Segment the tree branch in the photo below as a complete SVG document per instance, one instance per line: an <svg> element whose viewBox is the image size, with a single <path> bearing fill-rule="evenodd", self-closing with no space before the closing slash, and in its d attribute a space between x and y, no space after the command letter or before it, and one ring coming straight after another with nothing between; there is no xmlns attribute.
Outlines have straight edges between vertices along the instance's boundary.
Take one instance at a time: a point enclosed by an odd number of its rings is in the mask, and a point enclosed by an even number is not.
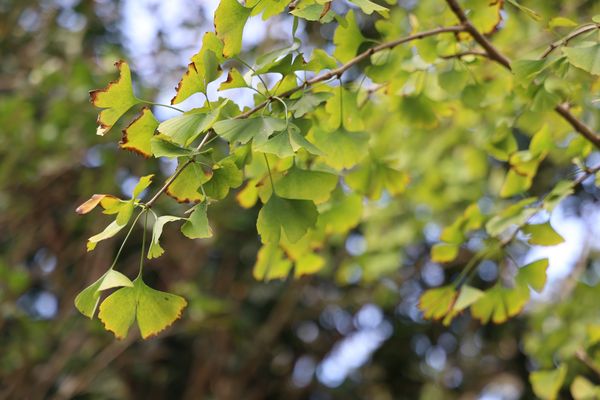
<svg viewBox="0 0 600 400"><path fill-rule="evenodd" d="M580 35L584 34L593 30L600 29L600 24L593 24L585 25L573 31L563 38L552 43L548 47L540 57L541 59L545 58L550 54L557 48L564 45L568 44L568 42Z"/></svg>
<svg viewBox="0 0 600 400"><path fill-rule="evenodd" d="M447 4L463 26L465 31L469 33L473 38L487 53L490 59L500 64L510 71L511 69L510 61L499 50L498 51L488 39L471 24L465 13L456 0L446 0ZM600 137L582 122L571 114L567 106L562 104L555 107L555 111L564 119L580 134L600 149ZM576 31L571 34L569 40L581 34L587 32L587 30L580 32ZM597 25L592 25L589 29L596 29ZM547 50L548 54L554 49ZM545 57L546 53L542 56Z"/></svg>
<svg viewBox="0 0 600 400"><path fill-rule="evenodd" d="M401 44L444 33L457 33L465 30L464 26L452 26L448 27L442 27L414 34L386 43L381 44L371 48L358 55L341 66L326 73L318 75L291 89L277 96L280 98L286 98L299 91L320 82L328 80L336 76L340 76L347 70L376 53L384 50L391 49ZM147 207L151 207L157 200L168 188L181 173L193 162L193 158L191 158L180 166L173 174L145 205ZM269 95L269 98L253 108L234 117L234 119L242 119L247 118L265 107L273 101L274 97ZM206 143L208 138L212 131L209 131L197 147L196 151L200 150Z"/></svg>

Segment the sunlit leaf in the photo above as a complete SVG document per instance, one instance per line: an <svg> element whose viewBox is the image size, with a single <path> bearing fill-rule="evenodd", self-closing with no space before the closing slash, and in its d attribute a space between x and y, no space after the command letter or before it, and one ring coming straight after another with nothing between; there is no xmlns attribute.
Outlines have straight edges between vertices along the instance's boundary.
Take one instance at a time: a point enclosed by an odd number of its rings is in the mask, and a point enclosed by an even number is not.
<svg viewBox="0 0 600 400"><path fill-rule="evenodd" d="M339 24L334 35L333 42L336 47L333 55L342 62L347 62L354 57L355 57L361 44L365 41L365 37L363 36L359 27L358 26L355 15L353 10L350 10L345 17L345 25Z"/></svg>
<svg viewBox="0 0 600 400"><path fill-rule="evenodd" d="M530 235L528 242L533 245L551 246L559 244L564 242L564 238L553 229L549 222L541 224L528 224L523 227L522 230L526 235Z"/></svg>
<svg viewBox="0 0 600 400"><path fill-rule="evenodd" d="M128 64L122 60L115 63L120 75L118 80L109 83L106 88L95 90L90 92L91 103L96 107L104 109L99 113L97 121L98 125L97 132L98 135L104 135L117 122L120 117L139 101L134 95L132 86L131 73Z"/></svg>
<svg viewBox="0 0 600 400"><path fill-rule="evenodd" d="M284 198L302 200L311 200L317 203L321 203L329 198L331 193L335 188L338 182L338 178L336 175L319 171L306 170L293 166L282 179L278 180L275 184L275 190L278 195Z"/></svg>
<svg viewBox="0 0 600 400"><path fill-rule="evenodd" d="M562 386L567 373L567 366L563 363L560 367L554 370L544 371L535 371L530 374L530 381L534 392L537 397L544 400L553 400L557 399L558 394Z"/></svg>
<svg viewBox="0 0 600 400"><path fill-rule="evenodd" d="M142 110L139 116L134 119L127 128L123 130L123 135L119 145L121 148L133 151L147 158L151 156L151 146L150 142L159 124L149 108L145 107Z"/></svg>
<svg viewBox="0 0 600 400"><path fill-rule="evenodd" d="M218 38L222 40L224 44L223 51L223 56L228 58L236 55L241 51L242 43L242 35L246 22L252 11L251 9L243 6L236 0L221 0L215 12L214 21L216 34Z"/></svg>
<svg viewBox="0 0 600 400"><path fill-rule="evenodd" d="M562 50L571 64L576 67L584 70L594 75L600 75L600 44L588 43L580 47L563 47Z"/></svg>

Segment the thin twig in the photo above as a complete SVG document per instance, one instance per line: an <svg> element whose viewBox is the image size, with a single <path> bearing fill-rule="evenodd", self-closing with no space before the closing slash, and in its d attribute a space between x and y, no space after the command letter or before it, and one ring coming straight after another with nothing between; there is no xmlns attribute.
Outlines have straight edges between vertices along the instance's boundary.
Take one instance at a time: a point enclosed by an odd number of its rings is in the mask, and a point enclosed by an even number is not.
<svg viewBox="0 0 600 400"><path fill-rule="evenodd" d="M541 59L546 58L550 54L557 48L568 44L568 42L577 37L588 32L598 29L600 29L600 24L594 24L585 25L575 30L563 38L556 41L549 45L548 47L540 57Z"/></svg>
<svg viewBox="0 0 600 400"><path fill-rule="evenodd" d="M465 31L467 31L480 46L484 48L491 60L495 61L505 67L506 69L511 70L510 61L480 32L471 24L464 11L459 5L456 0L446 0L447 4L463 26ZM555 111L564 119L580 134L600 149L600 136L595 133L582 122L570 113L568 107L563 104L555 106Z"/></svg>
<svg viewBox="0 0 600 400"><path fill-rule="evenodd" d="M336 76L340 76L347 70L376 53L384 50L391 49L401 44L444 33L456 33L466 30L461 26L452 26L448 27L442 27L414 34L386 43L381 44L371 48L358 55L341 66L326 73L316 76L300 85L278 95L279 98L287 98L299 91L320 82L326 81ZM175 171L174 173L146 204L149 209L174 181L194 160L190 158ZM244 119L259 111L268 105L276 98L269 96L269 98L251 109L236 116L232 119ZM205 144L208 137L212 131L209 131L195 150L200 150Z"/></svg>

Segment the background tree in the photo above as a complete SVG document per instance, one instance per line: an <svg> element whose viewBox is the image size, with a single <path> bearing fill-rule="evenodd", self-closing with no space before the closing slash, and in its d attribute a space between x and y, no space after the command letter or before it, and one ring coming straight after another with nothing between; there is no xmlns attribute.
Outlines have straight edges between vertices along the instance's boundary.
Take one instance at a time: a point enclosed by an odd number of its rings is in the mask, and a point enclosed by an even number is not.
<svg viewBox="0 0 600 400"><path fill-rule="evenodd" d="M598 283L596 229L597 113L598 6L595 2L431 1L391 3L259 0L245 2L221 0L214 11L215 32L205 32L169 104L159 105L180 58L162 29L150 55L131 45L121 24L131 3L65 4L19 2L3 8L3 72L0 111L3 121L1 222L2 328L2 395L8 398L75 397L138 398L443 398L596 397L598 390L597 342L600 323L594 309ZM107 81L110 61L118 60L119 79L92 94L92 102L101 109L95 137L92 112L82 93ZM188 14L176 28L198 33L213 9ZM76 217L71 210L92 193L98 193L77 210L88 214L96 205L116 219L103 232L108 217ZM74 314L73 301L84 315L95 315L123 341L115 341L100 326ZM115 152L117 126L125 128L119 146L132 152ZM159 336L143 342L130 326L139 326L142 337Z"/></svg>

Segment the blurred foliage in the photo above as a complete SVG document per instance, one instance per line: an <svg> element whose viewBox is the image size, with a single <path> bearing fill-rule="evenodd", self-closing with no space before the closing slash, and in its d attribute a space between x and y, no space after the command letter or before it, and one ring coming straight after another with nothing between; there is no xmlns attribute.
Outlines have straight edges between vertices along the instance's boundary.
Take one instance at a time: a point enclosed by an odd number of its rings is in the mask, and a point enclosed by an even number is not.
<svg viewBox="0 0 600 400"><path fill-rule="evenodd" d="M157 337L142 342L136 331L117 342L98 321L82 318L72 305L76 294L103 274L120 248L120 238L104 241L95 252L85 253L85 240L105 227L107 218L97 213L82 219L73 210L93 193L111 193L127 198L139 176L155 173L157 183L168 177L172 164L117 150L118 128L103 138L96 135L96 112L88 102L88 91L116 78L112 62L132 57L122 23L126 2L18 1L0 3L0 305L0 397L11 398L190 398L243 399L282 398L340 399L567 398L596 398L600 381L600 320L594 308L598 298L597 188L589 179L574 187L559 182L581 179L583 170L599 160L596 151L549 107L558 95L579 106L588 126L598 126L597 77L571 66L563 77L559 66L522 64L514 76L490 62L473 57L439 59L453 49L454 35L431 38L396 48L344 74L344 90L320 88L309 104L325 130L340 124L370 132L369 155L319 160L334 171L360 163L345 179L348 187L361 195L352 197L337 188L328 206L319 206L336 228L319 254L326 261L316 275L263 282L254 280L253 269L261 243L256 231L257 195L247 188L264 178L265 166L250 164L245 171L251 181L208 208L213 237L202 241L182 238L174 224L166 224L160 245L168 251L159 258L147 261L144 278L150 286L183 296L189 304L182 319ZM461 308L448 325L424 320L416 305L423 292L467 276L470 286L489 294L498 282L518 285L529 299L529 286L537 290L539 276L518 278L517 268L529 263L530 244L558 243L555 233L539 226L560 202L560 212L581 222L584 231L573 270L529 305L525 312L501 325L482 325ZM443 1L399 2L386 20L370 1L353 1L357 32L348 22L340 35L333 15L344 15L351 3L335 2L322 17L323 1L300 1L293 13L303 18L303 41L332 54L332 43L343 48L333 54L343 62L370 46L369 40L387 41L456 21ZM476 28L489 33L495 45L512 60L535 59L550 43L600 12L598 2L580 0L571 2L520 1L537 14L515 7L515 2L495 2L505 16L497 28L498 10L486 2L463 1ZM171 78L185 71L185 63L172 62L179 50L159 33L150 72ZM290 42L279 30L292 21L277 17L266 22L268 36L243 51L248 61ZM132 66L135 94L151 100L164 90L162 79L143 74L140 60ZM118 261L118 269L132 278L138 268L142 235L134 230ZM524 224L533 213L542 218L501 249L504 228ZM187 208L163 197L154 207L159 214L180 215ZM288 2L264 1L262 15L283 13ZM313 50L311 64L326 67L332 61ZM327 150L337 146L315 131L314 142ZM392 186L381 177L391 170L403 172ZM545 200L533 210L520 192ZM509 173L518 171L516 189L505 189ZM542 88L522 84L541 72ZM306 252L283 242L287 256ZM365 147L366 136L355 135L358 150ZM362 204L362 222L356 227L355 211ZM218 141L215 152L225 155L228 147ZM192 30L210 30L199 18ZM231 59L227 65L243 71L244 64ZM463 305L481 297L473 291ZM136 115L130 110L119 129ZM358 45L344 41L351 33ZM576 60L575 67L594 67ZM467 267L474 258L479 268ZM289 168L285 161L274 168Z"/></svg>

